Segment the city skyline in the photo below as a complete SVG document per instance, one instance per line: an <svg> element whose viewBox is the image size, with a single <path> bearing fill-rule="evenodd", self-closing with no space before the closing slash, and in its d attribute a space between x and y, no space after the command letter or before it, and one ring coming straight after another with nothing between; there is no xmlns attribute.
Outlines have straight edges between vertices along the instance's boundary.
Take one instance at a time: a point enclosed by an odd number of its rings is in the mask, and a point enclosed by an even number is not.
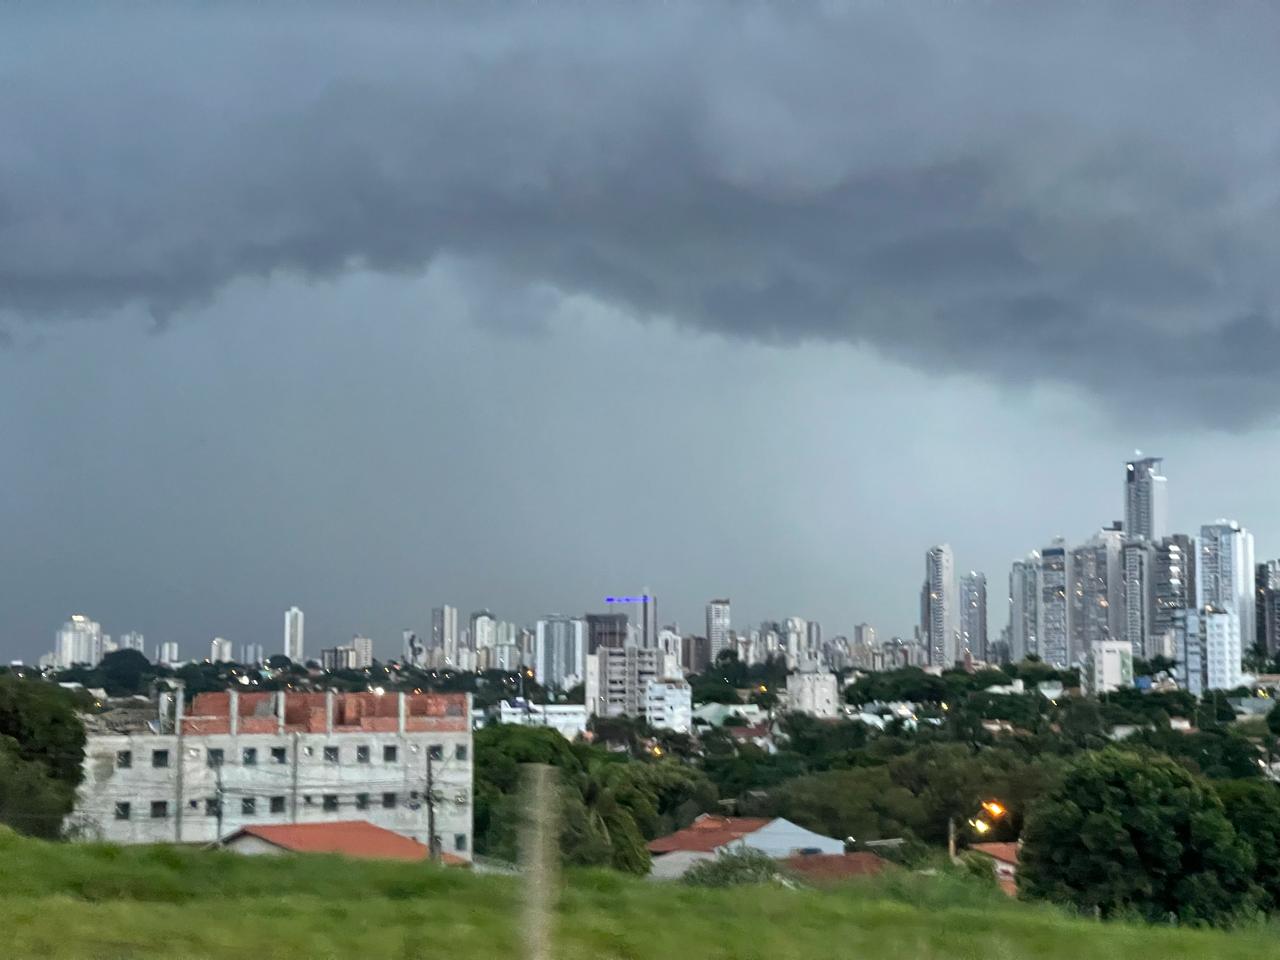
<svg viewBox="0 0 1280 960"><path fill-rule="evenodd" d="M405 627L426 636L431 608L445 602L527 624L549 611L594 611L600 597L653 588L661 618L694 630L708 598L729 594L741 623L798 615L836 631L871 622L882 636L908 635L918 618L921 551L950 542L959 569L984 571L993 601L1012 561L1060 535L1074 548L1125 513L1114 468L1139 448L1165 460L1169 530L1191 533L1223 516L1248 526L1260 557L1280 555L1280 514L1274 508L1280 331L1272 206L1276 10L1173 8L1154 18L1128 6L939 7L923 18L892 4L645 5L585 18L576 6L548 1L489 18L478 5L325 5L254 28L251 9L220 5L193 11L20 6L0 44L17 96L0 102L0 125L24 148L0 155L0 432L6 496L0 499L0 656L36 657L49 648L51 629L74 612L193 651L216 637L274 645L282 603L307 610L311 653L365 633L392 654ZM314 41L328 56L298 63L297 50Z"/></svg>

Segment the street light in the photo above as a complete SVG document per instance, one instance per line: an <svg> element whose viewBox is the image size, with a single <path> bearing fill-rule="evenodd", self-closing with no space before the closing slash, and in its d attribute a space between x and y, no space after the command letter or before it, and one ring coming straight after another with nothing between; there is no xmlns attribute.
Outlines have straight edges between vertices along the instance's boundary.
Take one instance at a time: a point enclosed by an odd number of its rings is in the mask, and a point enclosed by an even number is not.
<svg viewBox="0 0 1280 960"><path fill-rule="evenodd" d="M997 800L987 800L980 804L981 810L990 819L984 819L981 814L967 821L970 827L979 835L984 835L991 831L993 824L989 821L1002 819L1007 814L1007 807ZM948 850L949 856L953 861L956 856L956 821L954 815L948 819Z"/></svg>

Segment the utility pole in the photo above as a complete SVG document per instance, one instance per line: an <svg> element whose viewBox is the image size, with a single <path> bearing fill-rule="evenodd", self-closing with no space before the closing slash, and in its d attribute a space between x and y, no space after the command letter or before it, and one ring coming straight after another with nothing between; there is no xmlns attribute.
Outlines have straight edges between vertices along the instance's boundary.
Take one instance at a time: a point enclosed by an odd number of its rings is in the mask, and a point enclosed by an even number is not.
<svg viewBox="0 0 1280 960"><path fill-rule="evenodd" d="M299 735L295 731L293 738L291 781L291 797L290 808L291 822L296 824L298 817L298 788L299 766Z"/></svg>
<svg viewBox="0 0 1280 960"><path fill-rule="evenodd" d="M435 814L436 800L434 786L433 760L430 745L427 749L426 784L426 800L428 816L429 850L429 859L434 863L438 863L440 859L440 846L436 831L436 821Z"/></svg>
<svg viewBox="0 0 1280 960"><path fill-rule="evenodd" d="M215 770L216 782L215 807L216 827L215 838L215 842L221 840L222 836L224 791L223 787L222 770L222 764L220 761Z"/></svg>

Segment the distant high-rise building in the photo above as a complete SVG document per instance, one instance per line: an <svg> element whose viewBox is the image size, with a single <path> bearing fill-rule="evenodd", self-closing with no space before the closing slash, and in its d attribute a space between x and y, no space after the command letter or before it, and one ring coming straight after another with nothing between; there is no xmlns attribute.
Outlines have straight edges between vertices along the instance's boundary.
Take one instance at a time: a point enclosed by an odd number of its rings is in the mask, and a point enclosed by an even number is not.
<svg viewBox="0 0 1280 960"><path fill-rule="evenodd" d="M305 662L304 629L304 614L297 606L293 606L285 613L284 642L284 655L293 662L301 664Z"/></svg>
<svg viewBox="0 0 1280 960"><path fill-rule="evenodd" d="M685 672L693 674L702 674L708 670L712 661L710 655L710 641L705 637L690 635L684 635L681 642L681 665Z"/></svg>
<svg viewBox="0 0 1280 960"><path fill-rule="evenodd" d="M988 658L988 635L987 585L985 574L972 571L961 578L959 587L960 599L960 654L969 653L975 658L984 660Z"/></svg>
<svg viewBox="0 0 1280 960"><path fill-rule="evenodd" d="M1125 540L1122 547L1123 582L1124 590L1124 629L1122 639L1129 643L1134 658L1148 658L1162 652L1158 648L1162 642L1155 630L1157 547L1150 541L1140 537Z"/></svg>
<svg viewBox="0 0 1280 960"><path fill-rule="evenodd" d="M952 550L948 544L931 547L926 554L926 575L922 592L922 613L921 632L927 646L930 665L952 667L959 658L958 644L959 632L957 585Z"/></svg>
<svg viewBox="0 0 1280 960"><path fill-rule="evenodd" d="M458 660L459 642L457 611L455 607L446 605L432 609L432 629L430 649L439 660L448 665L456 665Z"/></svg>
<svg viewBox="0 0 1280 960"><path fill-rule="evenodd" d="M706 637L709 647L709 662L714 663L721 652L729 648L729 635L731 627L731 606L728 598L710 600L706 606Z"/></svg>
<svg viewBox="0 0 1280 960"><path fill-rule="evenodd" d="M214 663L228 663L234 661L233 645L231 641L220 637L216 637L211 641L210 648L210 661Z"/></svg>
<svg viewBox="0 0 1280 960"><path fill-rule="evenodd" d="M258 643L245 643L241 645L241 657L239 662L245 665L260 665L265 662L264 649L262 644Z"/></svg>
<svg viewBox="0 0 1280 960"><path fill-rule="evenodd" d="M1256 635L1255 620L1256 616L1254 543L1252 534L1234 521L1220 520L1214 523L1202 526L1197 543L1196 574L1197 608L1212 606L1235 613L1239 619L1239 635L1252 643Z"/></svg>
<svg viewBox="0 0 1280 960"><path fill-rule="evenodd" d="M582 620L553 615L537 621L533 666L536 679L545 687L568 689L584 681L585 675L586 641L586 626Z"/></svg>
<svg viewBox="0 0 1280 960"><path fill-rule="evenodd" d="M818 621L810 620L806 624L806 646L808 651L812 654L821 649L822 645L822 630L821 625Z"/></svg>
<svg viewBox="0 0 1280 960"><path fill-rule="evenodd" d="M1195 609L1183 609L1175 612L1175 658L1177 662L1176 675L1179 685L1198 697L1209 690L1232 690L1242 684L1242 654L1240 618L1234 609L1228 610L1211 604Z"/></svg>
<svg viewBox="0 0 1280 960"><path fill-rule="evenodd" d="M1020 661L1031 655L1040 656L1039 636L1040 576L1040 556L1038 551L1033 551L1027 558L1013 561L1009 578L1009 656L1015 662Z"/></svg>
<svg viewBox="0 0 1280 960"><path fill-rule="evenodd" d="M860 623L854 627L853 643L857 646L864 646L867 648L874 648L878 646L875 628L867 623Z"/></svg>
<svg viewBox="0 0 1280 960"><path fill-rule="evenodd" d="M604 717L641 717L645 715L647 689L652 681L678 680L679 668L673 658L668 658L658 650L635 647L622 648L602 646L586 658L585 703L589 714Z"/></svg>
<svg viewBox="0 0 1280 960"><path fill-rule="evenodd" d="M1122 550L1124 538L1118 523L1102 530L1071 553L1072 585L1070 592L1072 607L1072 661L1090 655L1094 644L1124 637L1123 607L1124 598Z"/></svg>
<svg viewBox="0 0 1280 960"><path fill-rule="evenodd" d="M587 614L585 618L587 637L587 653L592 654L602 647L618 649L622 649L628 646L629 628L629 617L624 613L610 613L608 614Z"/></svg>
<svg viewBox="0 0 1280 960"><path fill-rule="evenodd" d="M1272 560L1256 565L1255 642L1258 649L1273 657L1280 653L1280 560Z"/></svg>
<svg viewBox="0 0 1280 960"><path fill-rule="evenodd" d="M477 650L491 647L496 644L496 633L497 621L489 611L481 611L472 614L470 620L470 648Z"/></svg>
<svg viewBox="0 0 1280 960"><path fill-rule="evenodd" d="M1067 591L1072 582L1071 555L1062 538L1058 538L1041 552L1039 585L1040 590L1039 621L1037 631L1043 661L1057 667L1071 666L1072 661L1071 636L1072 604Z"/></svg>
<svg viewBox="0 0 1280 960"><path fill-rule="evenodd" d="M414 631L405 629L402 633L402 641L403 657L406 664L420 668L426 665L426 646Z"/></svg>
<svg viewBox="0 0 1280 960"><path fill-rule="evenodd" d="M157 647L156 661L162 665L171 667L180 663L181 659L178 644L174 641L165 641Z"/></svg>
<svg viewBox="0 0 1280 960"><path fill-rule="evenodd" d="M355 635L351 645L354 651L355 669L361 669L372 667L374 659L372 638Z"/></svg>
<svg viewBox="0 0 1280 960"><path fill-rule="evenodd" d="M74 665L97 666L103 655L103 638L101 625L80 614L75 614L56 633L53 658L54 666L58 669L67 669Z"/></svg>
<svg viewBox="0 0 1280 960"><path fill-rule="evenodd" d="M1157 655L1172 656L1175 610L1196 607L1196 550L1194 538L1181 534L1173 534L1160 541L1156 548L1154 560L1154 611L1151 624L1152 639L1147 646L1146 657Z"/></svg>
<svg viewBox="0 0 1280 960"><path fill-rule="evenodd" d="M1125 478L1125 509L1124 532L1127 538L1135 539L1139 538L1154 542L1165 538L1167 530L1167 481L1162 472L1162 458L1148 457L1127 462Z"/></svg>
<svg viewBox="0 0 1280 960"><path fill-rule="evenodd" d="M117 649L131 649L145 654L146 647L144 635L137 632L126 632L120 636L117 645Z"/></svg>

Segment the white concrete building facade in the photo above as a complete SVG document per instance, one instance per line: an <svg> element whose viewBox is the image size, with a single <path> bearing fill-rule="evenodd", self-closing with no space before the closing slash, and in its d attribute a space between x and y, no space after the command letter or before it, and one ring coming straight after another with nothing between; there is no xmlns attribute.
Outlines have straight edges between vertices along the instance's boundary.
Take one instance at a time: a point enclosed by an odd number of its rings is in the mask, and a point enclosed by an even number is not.
<svg viewBox="0 0 1280 960"><path fill-rule="evenodd" d="M791 673L787 678L788 709L792 712L799 713L818 718L833 718L840 715L840 704L837 678L834 673L824 672Z"/></svg>

